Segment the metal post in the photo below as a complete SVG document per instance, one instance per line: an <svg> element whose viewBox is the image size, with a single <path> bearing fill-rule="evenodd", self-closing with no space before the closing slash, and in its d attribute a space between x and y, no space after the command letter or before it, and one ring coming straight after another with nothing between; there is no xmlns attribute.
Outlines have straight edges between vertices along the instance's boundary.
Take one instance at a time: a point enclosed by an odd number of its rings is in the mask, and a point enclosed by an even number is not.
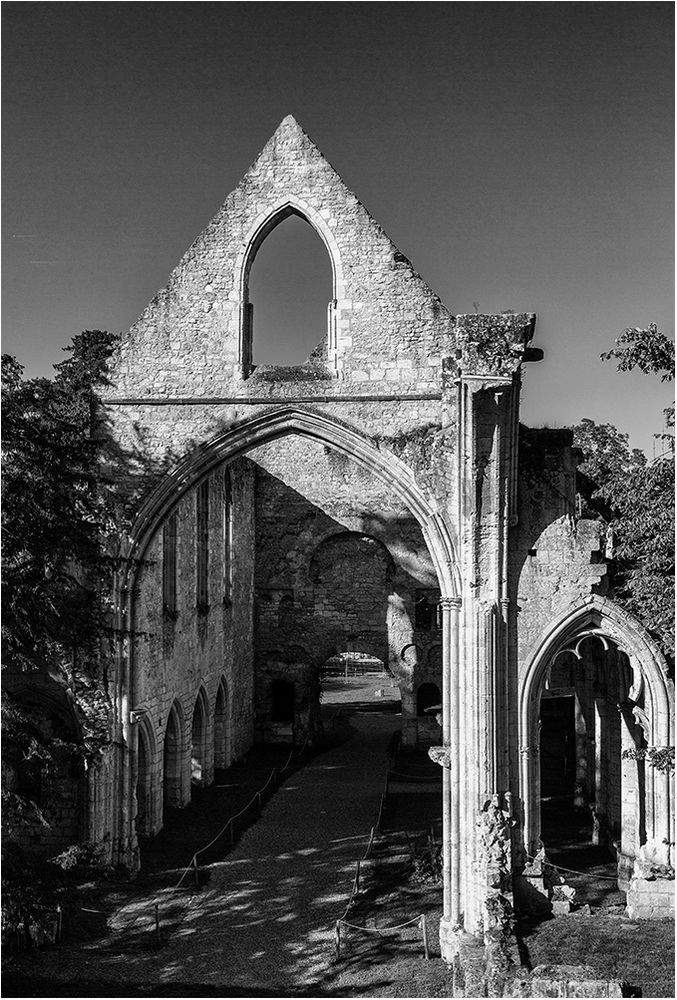
<svg viewBox="0 0 677 1000"><path fill-rule="evenodd" d="M429 947L427 931L427 925L425 913L421 916L421 920L420 924L422 933L424 952L425 959L428 960L430 959Z"/></svg>
<svg viewBox="0 0 677 1000"><path fill-rule="evenodd" d="M335 927L335 942L336 960L340 959L340 921L337 921Z"/></svg>
<svg viewBox="0 0 677 1000"><path fill-rule="evenodd" d="M197 858L197 854L195 854L192 859L193 863L194 871L195 886L198 887L199 885L199 868Z"/></svg>
<svg viewBox="0 0 677 1000"><path fill-rule="evenodd" d="M159 908L159 904L155 903L154 909L155 913L155 927L156 945L159 947L161 943L160 929Z"/></svg>
<svg viewBox="0 0 677 1000"><path fill-rule="evenodd" d="M60 903L57 906L57 924L56 939L57 943L60 943L62 934L62 909Z"/></svg>
<svg viewBox="0 0 677 1000"><path fill-rule="evenodd" d="M355 882L356 886L356 892L360 893L360 862L358 859L357 863L356 878Z"/></svg>

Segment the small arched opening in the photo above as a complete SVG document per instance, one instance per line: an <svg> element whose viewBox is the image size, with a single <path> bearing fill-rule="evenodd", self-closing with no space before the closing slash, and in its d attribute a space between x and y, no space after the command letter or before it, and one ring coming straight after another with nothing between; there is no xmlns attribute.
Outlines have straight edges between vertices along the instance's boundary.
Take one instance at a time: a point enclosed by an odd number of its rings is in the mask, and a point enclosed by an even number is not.
<svg viewBox="0 0 677 1000"><path fill-rule="evenodd" d="M230 765L231 757L228 688L224 677L222 678L217 691L214 716L214 768L220 770L226 769Z"/></svg>
<svg viewBox="0 0 677 1000"><path fill-rule="evenodd" d="M185 804L184 777L184 732L182 712L179 704L176 700L170 709L164 739L163 796L164 809L179 808Z"/></svg>
<svg viewBox="0 0 677 1000"><path fill-rule="evenodd" d="M207 701L204 689L201 688L198 693L193 710L191 733L191 786L196 787L201 787L208 783L207 734Z"/></svg>

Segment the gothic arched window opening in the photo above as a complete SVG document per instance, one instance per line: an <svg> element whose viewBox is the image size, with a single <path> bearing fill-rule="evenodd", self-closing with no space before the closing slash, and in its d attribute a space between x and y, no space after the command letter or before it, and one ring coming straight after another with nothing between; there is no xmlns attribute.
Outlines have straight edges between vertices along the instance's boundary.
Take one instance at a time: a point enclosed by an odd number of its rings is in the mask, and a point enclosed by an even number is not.
<svg viewBox="0 0 677 1000"><path fill-rule="evenodd" d="M294 214L285 219L270 232L257 251L250 273L247 308L253 364L290 366L302 364L319 348L324 349L327 340L328 306L333 297L332 268L325 245L313 227L301 216Z"/></svg>

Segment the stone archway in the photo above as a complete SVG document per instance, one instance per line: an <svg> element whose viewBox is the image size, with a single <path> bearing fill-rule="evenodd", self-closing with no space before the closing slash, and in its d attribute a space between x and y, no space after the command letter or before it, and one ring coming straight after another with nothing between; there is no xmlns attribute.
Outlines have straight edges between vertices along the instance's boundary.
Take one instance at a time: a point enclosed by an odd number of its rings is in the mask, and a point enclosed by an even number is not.
<svg viewBox="0 0 677 1000"><path fill-rule="evenodd" d="M255 416L234 425L179 463L148 496L141 506L122 554L127 564L126 578L118 580L118 589L128 589L133 583L148 545L159 524L169 515L181 497L196 485L216 467L270 441L293 433L319 442L343 454L377 477L403 501L419 523L436 571L442 596L455 599L460 593L459 562L449 528L437 505L419 486L412 470L392 453L375 446L371 439L355 428L317 409L295 406L281 406L265 410Z"/></svg>
<svg viewBox="0 0 677 1000"><path fill-rule="evenodd" d="M447 519L436 503L419 485L411 468L386 449L378 447L367 435L318 409L282 404L236 424L184 459L162 480L141 505L123 552L126 570L116 581L122 633L131 634L134 615L134 595L139 568L155 532L185 494L196 486L218 466L247 453L258 446L288 435L299 435L320 443L342 454L375 476L405 504L420 526L438 581L442 639L443 721L442 740L452 765L443 769L444 920L451 926L458 921L462 910L461 858L459 842L462 808L458 793L451 795L459 786L458 776L461 715L451 691L458 684L459 664L459 631L461 607L459 562ZM133 701L134 679L133 644L123 639L120 646L119 690L118 703L123 706ZM127 839L133 843L133 830L128 830Z"/></svg>
<svg viewBox="0 0 677 1000"><path fill-rule="evenodd" d="M576 659L581 657L584 643L594 637L606 650L613 649L620 655L618 678L618 707L620 718L617 740L618 755L643 741L647 747L666 747L673 742L673 694L667 679L667 667L661 653L647 634L633 618L610 601L592 596L584 605L569 611L544 634L529 659L520 690L520 793L523 811L523 845L528 856L533 856L541 846L540 788L541 782L540 738L539 734L541 698L560 654L568 653ZM640 849L662 863L667 860L674 822L667 776L648 767L642 777L636 761L618 759L620 785L612 794L618 794L617 815L622 881L630 876L633 860ZM606 707L592 705L591 713L597 713L597 733L610 732L598 716ZM640 731L635 739L632 731L636 725Z"/></svg>

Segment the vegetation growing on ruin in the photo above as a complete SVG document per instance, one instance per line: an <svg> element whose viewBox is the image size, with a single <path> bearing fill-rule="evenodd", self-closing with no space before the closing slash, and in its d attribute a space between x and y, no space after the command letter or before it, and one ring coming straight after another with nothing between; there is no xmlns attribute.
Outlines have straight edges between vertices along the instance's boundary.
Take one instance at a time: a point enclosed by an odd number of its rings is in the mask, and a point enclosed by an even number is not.
<svg viewBox="0 0 677 1000"><path fill-rule="evenodd" d="M410 429L391 436L385 435L377 435L376 440L391 451L399 458L408 464L415 471L424 471L429 467L433 459L435 443L442 433L439 425L432 423Z"/></svg>

